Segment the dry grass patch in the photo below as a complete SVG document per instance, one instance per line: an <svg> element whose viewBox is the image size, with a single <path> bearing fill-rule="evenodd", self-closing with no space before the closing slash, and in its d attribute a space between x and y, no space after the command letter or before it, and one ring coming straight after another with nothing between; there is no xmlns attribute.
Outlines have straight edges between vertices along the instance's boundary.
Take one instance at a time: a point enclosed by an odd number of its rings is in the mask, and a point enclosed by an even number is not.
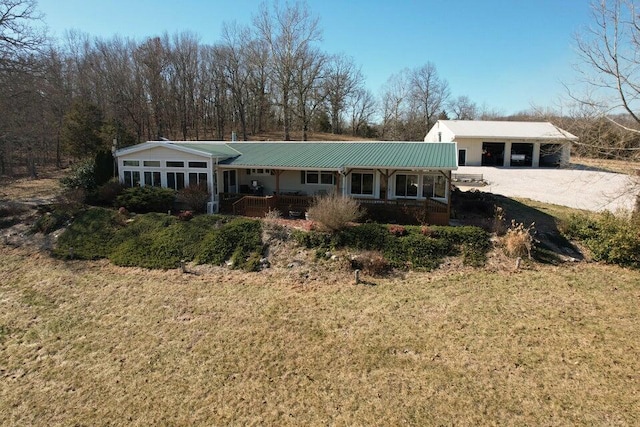
<svg viewBox="0 0 640 427"><path fill-rule="evenodd" d="M598 169L610 172L626 174L631 175L635 175L640 168L640 164L638 161L628 160L601 159L571 156L571 164L574 165Z"/></svg>
<svg viewBox="0 0 640 427"><path fill-rule="evenodd" d="M520 425L635 424L640 416L640 376L639 273L608 266L546 267L508 275L482 271L411 273L401 278L375 280L378 286L355 286L347 273L275 268L259 273L246 273L205 266L196 275L115 267L105 262L65 262L0 246L0 425L19 425L239 425L358 425L516 424Z"/></svg>
<svg viewBox="0 0 640 427"><path fill-rule="evenodd" d="M56 195L61 194L61 189L59 180L66 172L57 170L55 171L43 172L38 179L22 178L14 180L0 179L0 200L4 199L15 201L21 201L34 199L46 201L50 201L54 199Z"/></svg>

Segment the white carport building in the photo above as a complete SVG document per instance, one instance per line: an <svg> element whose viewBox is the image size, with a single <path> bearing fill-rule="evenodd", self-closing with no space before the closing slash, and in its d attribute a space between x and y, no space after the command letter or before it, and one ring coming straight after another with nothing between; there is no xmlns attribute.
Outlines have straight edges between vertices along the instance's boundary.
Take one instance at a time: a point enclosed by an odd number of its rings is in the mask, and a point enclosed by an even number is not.
<svg viewBox="0 0 640 427"><path fill-rule="evenodd" d="M577 137L549 122L486 121L466 120L439 120L429 131L425 138L425 142L457 142L458 152L458 166L535 167L548 167L565 165L569 163L571 142L576 141Z"/></svg>

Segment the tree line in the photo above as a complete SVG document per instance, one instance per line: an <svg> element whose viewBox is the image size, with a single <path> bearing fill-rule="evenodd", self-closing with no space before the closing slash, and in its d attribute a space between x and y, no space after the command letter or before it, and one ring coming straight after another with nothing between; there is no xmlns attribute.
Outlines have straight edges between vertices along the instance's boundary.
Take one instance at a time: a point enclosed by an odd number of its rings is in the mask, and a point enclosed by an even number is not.
<svg viewBox="0 0 640 427"><path fill-rule="evenodd" d="M42 28L43 19L38 12L35 0L0 0L0 174L13 174L16 166L26 166L34 174L36 164L62 165L64 159L87 157L102 149L109 149L114 141L121 147L148 140L217 140L262 138L307 140L312 132L325 132L385 140L422 140L430 127L439 119L531 119L550 118L581 138L585 153L600 154L614 146L638 146L637 138L601 116L596 119L584 109L570 117L557 113L530 111L507 117L479 106L466 96L453 97L448 83L432 62L392 75L377 95L367 88L364 74L353 58L343 54L325 52L320 46L322 30L318 19L305 3L263 3L254 15L250 25L225 24L219 41L212 45L201 42L197 34L187 32L155 36L140 40L117 36L106 39L69 31L63 40L49 40Z"/></svg>

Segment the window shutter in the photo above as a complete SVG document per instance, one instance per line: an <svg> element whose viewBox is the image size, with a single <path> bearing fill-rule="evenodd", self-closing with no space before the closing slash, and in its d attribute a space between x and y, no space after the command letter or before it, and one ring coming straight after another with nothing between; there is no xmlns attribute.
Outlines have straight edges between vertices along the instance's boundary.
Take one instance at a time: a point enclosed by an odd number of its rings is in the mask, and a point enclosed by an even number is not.
<svg viewBox="0 0 640 427"><path fill-rule="evenodd" d="M306 184L306 174L304 170L302 171L301 172L301 184Z"/></svg>

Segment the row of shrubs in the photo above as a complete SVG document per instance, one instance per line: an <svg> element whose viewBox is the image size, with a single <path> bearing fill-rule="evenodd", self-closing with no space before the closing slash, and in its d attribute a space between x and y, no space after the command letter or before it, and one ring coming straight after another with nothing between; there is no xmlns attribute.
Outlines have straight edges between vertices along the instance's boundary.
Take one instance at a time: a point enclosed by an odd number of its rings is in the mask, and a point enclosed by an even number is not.
<svg viewBox="0 0 640 427"><path fill-rule="evenodd" d="M325 251L343 247L364 251L379 250L392 267L431 270L439 266L444 257L461 255L466 265L477 266L485 265L486 254L490 248L490 242L488 233L478 227L469 226L457 227L433 226L411 226L385 225L373 223L369 223L346 228L331 234L314 231L307 232L299 231L294 232L293 236L299 244L308 248L316 248L319 255Z"/></svg>
<svg viewBox="0 0 640 427"><path fill-rule="evenodd" d="M591 252L594 260L635 268L640 268L640 217L628 218L616 216L608 212L599 214L585 215L572 215L563 225L563 232L570 238L583 242Z"/></svg>
<svg viewBox="0 0 640 427"><path fill-rule="evenodd" d="M233 267L251 271L259 268L263 250L261 237L262 229L260 221L241 218L231 219L227 217L212 215L195 216L191 221L181 221L178 217L157 213L150 213L136 216L131 219L124 213L102 208L88 208L77 213L69 226L59 238L53 254L61 258L94 259L107 258L116 265L165 269L179 267L182 261L219 265L230 260Z"/></svg>
<svg viewBox="0 0 640 427"><path fill-rule="evenodd" d="M192 185L177 192L171 189L147 186L143 187L124 188L117 178L111 178L113 161L110 152L98 153L96 158L80 163L65 177L61 179L61 183L65 190L66 197L80 204L86 203L97 206L124 207L129 211L138 213L159 212L166 212L174 208L176 201L184 208L197 212L205 212L210 196L206 185Z"/></svg>

